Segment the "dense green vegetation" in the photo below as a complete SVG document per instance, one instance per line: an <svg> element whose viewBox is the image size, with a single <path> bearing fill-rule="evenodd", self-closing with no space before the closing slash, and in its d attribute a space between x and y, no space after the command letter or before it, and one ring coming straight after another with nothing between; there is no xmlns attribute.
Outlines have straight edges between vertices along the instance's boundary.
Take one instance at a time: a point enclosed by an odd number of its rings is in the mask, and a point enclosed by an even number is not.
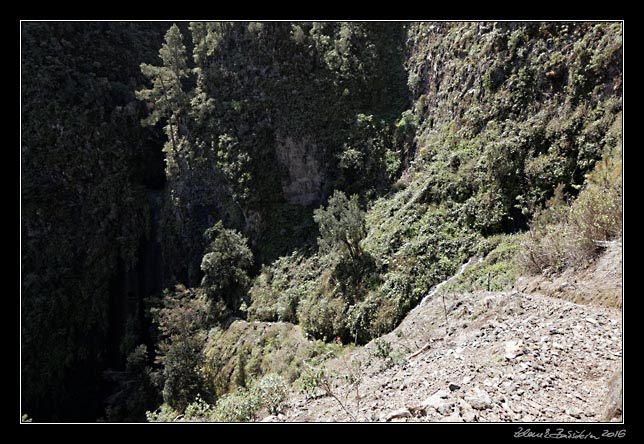
<svg viewBox="0 0 644 444"><path fill-rule="evenodd" d="M102 371L134 350L132 345L121 341L126 323L134 346L142 341L139 320L141 302L127 297L127 291L138 292L127 276L135 279L140 244L149 233L147 187L158 181L149 165L154 163L158 133L141 128L140 119L145 116L144 106L134 98L134 89L143 82L139 67L142 61L153 61L164 32L162 24L106 23L30 23L22 23L21 42L21 123L22 333L22 406L34 420L67 419L91 420L100 414L103 395L99 386Z"/></svg>
<svg viewBox="0 0 644 444"><path fill-rule="evenodd" d="M621 236L622 29L619 23L367 23L212 22L204 23L24 23L22 31L22 63L23 411L35 420L84 419L85 400L96 402L90 414L108 421L247 420L278 413L289 389L309 384L314 365L391 331L432 287L451 275L471 256L487 257L443 291L499 290L511 285L518 273L577 266L597 254L602 242Z"/></svg>

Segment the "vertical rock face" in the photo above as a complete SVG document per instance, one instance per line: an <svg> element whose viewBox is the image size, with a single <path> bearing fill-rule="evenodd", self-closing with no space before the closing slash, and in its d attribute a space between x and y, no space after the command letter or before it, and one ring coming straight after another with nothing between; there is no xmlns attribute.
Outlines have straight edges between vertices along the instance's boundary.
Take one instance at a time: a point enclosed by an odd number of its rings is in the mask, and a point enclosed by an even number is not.
<svg viewBox="0 0 644 444"><path fill-rule="evenodd" d="M622 395L623 397L622 371L619 370L615 372L608 385L608 390L602 414L602 419L605 421L622 421Z"/></svg>
<svg viewBox="0 0 644 444"><path fill-rule="evenodd" d="M318 161L315 155L318 150L316 144L312 143L306 139L296 140L289 136L278 138L276 153L279 164L286 170L287 174L282 177L282 190L287 203L305 206L319 201L321 194L321 189L323 177Z"/></svg>

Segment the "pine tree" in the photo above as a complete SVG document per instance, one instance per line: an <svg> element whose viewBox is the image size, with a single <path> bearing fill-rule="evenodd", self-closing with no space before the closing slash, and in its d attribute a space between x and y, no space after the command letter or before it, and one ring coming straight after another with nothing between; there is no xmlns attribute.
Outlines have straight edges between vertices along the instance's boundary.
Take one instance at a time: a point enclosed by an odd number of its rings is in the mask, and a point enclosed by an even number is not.
<svg viewBox="0 0 644 444"><path fill-rule="evenodd" d="M141 71L152 83L152 88L136 91L136 97L140 100L147 102L150 108L150 115L141 121L143 125L155 125L160 121L168 122L165 128L168 139L168 143L164 149L169 170L174 166L180 168L185 167L191 171L191 151L188 137L190 133L188 120L190 103L190 94L184 90L182 80L189 77L187 62L186 50L180 30L174 23L165 35L165 42L158 53L163 63L161 67L148 64L141 64Z"/></svg>

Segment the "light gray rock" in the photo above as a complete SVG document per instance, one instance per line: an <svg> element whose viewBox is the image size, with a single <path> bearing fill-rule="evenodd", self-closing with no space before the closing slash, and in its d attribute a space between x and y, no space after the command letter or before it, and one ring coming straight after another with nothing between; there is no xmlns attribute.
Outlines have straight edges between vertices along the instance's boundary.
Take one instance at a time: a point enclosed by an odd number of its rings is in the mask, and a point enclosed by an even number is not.
<svg viewBox="0 0 644 444"><path fill-rule="evenodd" d="M573 406L574 407L570 407L567 409L565 411L566 414L574 418L581 419L581 416L583 412L577 408Z"/></svg>
<svg viewBox="0 0 644 444"><path fill-rule="evenodd" d="M517 388L516 384L508 381L509 382L505 382L502 387L506 393L510 393L514 392Z"/></svg>
<svg viewBox="0 0 644 444"><path fill-rule="evenodd" d="M274 415L270 415L262 419L260 422L276 422L278 421L278 417Z"/></svg>
<svg viewBox="0 0 644 444"><path fill-rule="evenodd" d="M426 409L431 408L437 409L437 408L446 401L444 401L449 395L449 391L441 389L426 399L421 403L421 406Z"/></svg>
<svg viewBox="0 0 644 444"><path fill-rule="evenodd" d="M470 410L462 411L461 416L465 423L466 422L474 422L478 421L478 417L476 413L473 409L468 409Z"/></svg>
<svg viewBox="0 0 644 444"><path fill-rule="evenodd" d="M481 410L489 409L492 405L492 400L488 393L484 390L480 389L476 389L475 391L468 395L464 398L474 409Z"/></svg>
<svg viewBox="0 0 644 444"><path fill-rule="evenodd" d="M593 325L597 325L598 323L598 321L590 317L587 317L585 320L589 323Z"/></svg>
<svg viewBox="0 0 644 444"><path fill-rule="evenodd" d="M505 358L509 360L515 359L515 358L523 353L523 340L512 340L505 342Z"/></svg>
<svg viewBox="0 0 644 444"><path fill-rule="evenodd" d="M443 402L436 407L437 412L443 415L448 415L453 412L454 403L450 402Z"/></svg>
<svg viewBox="0 0 644 444"><path fill-rule="evenodd" d="M458 412L453 412L452 414L441 419L439 422L464 422L464 420Z"/></svg>
<svg viewBox="0 0 644 444"><path fill-rule="evenodd" d="M411 413L408 409L404 408L402 408L391 412L384 417L385 421L389 422L393 419L405 418L409 418L413 416L412 415Z"/></svg>

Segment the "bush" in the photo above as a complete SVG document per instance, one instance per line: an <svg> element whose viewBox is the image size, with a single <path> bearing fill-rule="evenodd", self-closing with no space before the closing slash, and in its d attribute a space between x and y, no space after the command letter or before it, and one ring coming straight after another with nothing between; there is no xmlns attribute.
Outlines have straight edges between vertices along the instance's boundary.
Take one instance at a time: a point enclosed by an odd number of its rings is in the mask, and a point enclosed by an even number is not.
<svg viewBox="0 0 644 444"><path fill-rule="evenodd" d="M276 416L282 409L284 403L288 396L288 389L282 377L276 374L268 374L258 381L253 388L256 392L260 400L262 405L266 407L269 413Z"/></svg>
<svg viewBox="0 0 644 444"><path fill-rule="evenodd" d="M382 190L396 173L399 165L395 165L395 153L390 151L385 147L392 142L392 135L384 121L374 121L374 116L370 115L358 114L354 125L350 131L341 151L337 157L342 176L342 188L352 193L369 194L375 190Z"/></svg>
<svg viewBox="0 0 644 444"><path fill-rule="evenodd" d="M548 271L557 272L571 266L579 266L595 257L600 251L600 242L621 237L622 224L621 149L616 152L605 156L587 177L587 183L575 201L570 206L564 201L562 187L558 187L553 198L548 202L545 209L537 213L522 245L522 250L517 257L519 265L529 273L538 273Z"/></svg>
<svg viewBox="0 0 644 444"><path fill-rule="evenodd" d="M328 202L327 208L320 208L314 211L314 220L319 226L320 236L317 240L321 250L326 253L338 251L353 258L358 258L361 254L360 241L366 236L365 221L365 213L360 209L357 195L352 195L350 199L342 192L336 190Z"/></svg>
<svg viewBox="0 0 644 444"><path fill-rule="evenodd" d="M319 392L321 383L326 376L323 369L310 366L307 367L302 374L300 379L300 383L301 391L307 399L311 399L316 397Z"/></svg>
<svg viewBox="0 0 644 444"><path fill-rule="evenodd" d="M223 223L220 221L205 232L204 236L209 242L202 260L201 269L204 273L201 286L205 288L211 296L217 296L225 301L228 308L234 311L239 310L245 296L246 289L250 282L247 273L253 262L253 256L245 238L239 233L233 230L224 228Z"/></svg>
<svg viewBox="0 0 644 444"><path fill-rule="evenodd" d="M346 313L348 309L348 304L342 297L313 293L301 303L298 309L298 318L304 330L309 334L315 338L330 341L337 337L348 339L348 330Z"/></svg>
<svg viewBox="0 0 644 444"><path fill-rule="evenodd" d="M605 159L597 164L592 173L588 175L588 184L571 207L570 220L573 226L577 228L582 238L588 242L595 240L603 241L619 237L622 230L622 197L621 174L621 159Z"/></svg>
<svg viewBox="0 0 644 444"><path fill-rule="evenodd" d="M217 422L246 422L255 420L257 413L261 407L261 403L256 393L245 388L239 388L233 393L225 395L219 399L212 415L212 419Z"/></svg>
<svg viewBox="0 0 644 444"><path fill-rule="evenodd" d="M515 258L519 249L519 244L524 235L518 234L516 235L499 235L486 239L477 250L477 256L484 257L482 261L472 264L463 274L441 288L442 293L484 290L497 291L502 291L510 287L515 282L517 273Z"/></svg>
<svg viewBox="0 0 644 444"><path fill-rule="evenodd" d="M187 406L185 410L184 415L185 420L190 421L208 421L213 413L213 407L201 398L202 397L198 394L195 400Z"/></svg>
<svg viewBox="0 0 644 444"><path fill-rule="evenodd" d="M521 244L521 249L517 257L519 265L525 271L535 274L543 272L558 272L571 265L580 262L578 247L580 239L568 222L569 207L563 197L563 187L559 185L554 196L547 203L543 210L537 211L529 230Z"/></svg>
<svg viewBox="0 0 644 444"><path fill-rule="evenodd" d="M386 359L390 358L391 353L392 349L391 343L385 340L379 339L375 341L375 350L372 351L372 355L375 357Z"/></svg>
<svg viewBox="0 0 644 444"><path fill-rule="evenodd" d="M224 422L246 422L255 420L260 409L264 407L273 415L278 414L282 409L284 403L288 396L288 389L285 382L279 375L269 374L252 384L251 388L239 387L235 392L225 395L219 399L214 409L198 399L194 405L199 413L209 417L215 421Z"/></svg>
<svg viewBox="0 0 644 444"><path fill-rule="evenodd" d="M158 409L153 412L147 411L146 416L147 422L172 422L179 417L179 413L167 404L163 403Z"/></svg>
<svg viewBox="0 0 644 444"><path fill-rule="evenodd" d="M314 292L319 285L320 270L328 265L326 256L324 263L320 263L320 257L316 254L307 257L302 252L295 252L289 256L281 257L270 265L262 267L261 273L255 280L249 292L251 303L248 312L248 319L271 322L280 321L298 323L297 313L299 304L309 293Z"/></svg>

